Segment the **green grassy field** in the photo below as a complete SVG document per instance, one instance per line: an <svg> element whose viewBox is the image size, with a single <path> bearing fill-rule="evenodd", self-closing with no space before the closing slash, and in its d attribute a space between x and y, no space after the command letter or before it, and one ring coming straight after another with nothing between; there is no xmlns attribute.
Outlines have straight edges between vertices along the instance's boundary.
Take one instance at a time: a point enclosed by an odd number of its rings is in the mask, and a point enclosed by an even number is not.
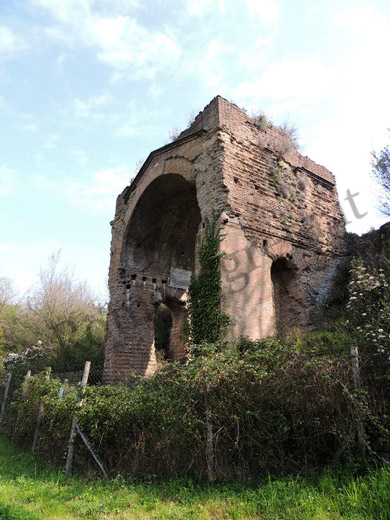
<svg viewBox="0 0 390 520"><path fill-rule="evenodd" d="M178 480L161 483L137 483L121 478L104 482L99 480L64 476L60 470L45 468L43 463L29 455L18 451L4 439L0 437L0 519L8 520L91 519L253 519L313 520L330 519L382 520L390 519L390 468L381 468L369 471L366 475L356 478L338 473L326 473L309 479L293 478L270 480L259 486L252 488L241 485L198 485L189 480Z"/></svg>

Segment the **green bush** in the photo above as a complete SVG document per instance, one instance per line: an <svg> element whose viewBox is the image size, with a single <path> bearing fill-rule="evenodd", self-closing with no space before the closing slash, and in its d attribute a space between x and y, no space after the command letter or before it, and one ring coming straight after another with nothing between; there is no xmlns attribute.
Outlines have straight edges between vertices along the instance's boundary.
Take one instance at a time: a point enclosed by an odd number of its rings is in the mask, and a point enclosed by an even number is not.
<svg viewBox="0 0 390 520"><path fill-rule="evenodd" d="M138 476L154 474L162 477L189 475L202 479L206 477L206 394L213 428L215 470L217 478L233 480L273 473L299 472L308 467L324 465L334 459L335 454L349 449L354 432L354 404L345 389L349 387L349 364L343 360L335 360L327 356L313 356L294 340L284 345L277 338L254 343L246 341L237 349L222 345L208 356L199 357L188 363L170 363L150 378L136 378L131 386L87 387L84 406L78 411L80 425L111 473L128 472ZM72 415L76 407L75 390L67 386L63 400L58 400L59 381L48 382L41 376L35 376L25 384L24 392L20 391L14 403L9 425L17 442L29 446L33 437L39 400L46 406L39 448L51 458L64 462ZM92 459L80 443L76 450L79 466L84 468ZM19 420L15 428L15 420L19 410Z"/></svg>

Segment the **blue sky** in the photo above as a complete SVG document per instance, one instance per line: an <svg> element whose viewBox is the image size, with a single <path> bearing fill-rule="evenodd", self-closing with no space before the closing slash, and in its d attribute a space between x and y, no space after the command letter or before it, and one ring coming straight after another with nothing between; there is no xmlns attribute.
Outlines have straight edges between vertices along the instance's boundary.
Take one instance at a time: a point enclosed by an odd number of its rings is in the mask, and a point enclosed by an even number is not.
<svg viewBox="0 0 390 520"><path fill-rule="evenodd" d="M165 144L173 127L184 129L191 115L198 113L218 93L251 111L264 110L277 124L286 120L298 126L303 153L329 168L336 176L340 197L351 231L363 232L384 221L375 208L376 187L370 178L370 152L387 144L390 121L389 70L390 4L387 0L317 0L0 0L0 275L11 278L21 294L30 289L50 254L62 249L62 261L74 268L76 278L87 281L104 300L109 258L110 230L117 195L127 185L138 165L152 150ZM363 218L356 218L345 200L347 190L358 194L354 199Z"/></svg>

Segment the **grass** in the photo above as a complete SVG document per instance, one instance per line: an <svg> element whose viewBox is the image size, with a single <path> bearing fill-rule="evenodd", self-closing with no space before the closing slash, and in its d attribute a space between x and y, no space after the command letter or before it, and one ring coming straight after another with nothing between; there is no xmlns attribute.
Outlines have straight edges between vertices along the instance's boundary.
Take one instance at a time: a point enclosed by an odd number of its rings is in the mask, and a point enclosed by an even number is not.
<svg viewBox="0 0 390 520"><path fill-rule="evenodd" d="M0 520L24 520L123 519L211 519L314 520L364 519L390 520L390 468L370 469L365 475L354 478L346 472L327 472L306 479L294 477L267 481L256 487L233 484L199 485L190 480L173 480L161 483L151 482L136 482L119 478L107 481L77 477L66 477L60 470L46 467L42 461L11 446L7 440L0 438Z"/></svg>

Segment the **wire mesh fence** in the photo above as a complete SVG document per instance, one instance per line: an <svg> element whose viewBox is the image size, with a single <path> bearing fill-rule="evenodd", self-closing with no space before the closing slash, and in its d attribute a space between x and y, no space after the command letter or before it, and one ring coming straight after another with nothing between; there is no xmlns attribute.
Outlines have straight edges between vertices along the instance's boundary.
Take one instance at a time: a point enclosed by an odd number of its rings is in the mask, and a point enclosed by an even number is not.
<svg viewBox="0 0 390 520"><path fill-rule="evenodd" d="M80 383L83 375L83 370L76 371L72 371L59 373L51 373L50 376L55 379L59 379L62 383L66 381L69 385L74 386ZM103 384L103 379L104 369L91 369L88 380L88 385L98 385ZM24 376L20 376L13 374L10 385L9 394L12 395L15 390L19 388L24 379ZM7 372L3 377L0 378L0 402L4 393L7 382L8 374Z"/></svg>
<svg viewBox="0 0 390 520"><path fill-rule="evenodd" d="M46 380L57 379L64 383L65 381L72 386L78 386L80 390L87 385L97 385L103 383L103 369L91 369L91 363L87 360L83 370L59 373L52 373L50 369L46 370ZM68 448L65 472L70 475L72 469L75 447L75 436L79 434L86 447L89 451L105 477L109 477L107 471L103 463L93 448L88 438L82 430L77 419L77 413L74 413L72 423ZM31 376L31 369L24 376L15 378L12 371L7 372L6 376L0 387L1 396L2 396L0 408L0 427L4 424L5 420L7 401L9 401L11 383L12 379L17 380L17 384L15 388L20 388L22 381ZM33 441L31 449L32 453L36 452L39 444L41 424L44 418L45 408L44 402L42 400L37 403L38 407L38 412ZM77 396L78 407L81 407L84 399L78 389ZM59 401L63 398L65 388L61 385L59 389L58 396ZM16 426L20 419L20 412L18 412L16 420Z"/></svg>
<svg viewBox="0 0 390 520"><path fill-rule="evenodd" d="M9 404L13 401L14 394L21 386L26 376L28 377L32 375L30 370L25 374L12 373L12 371L5 373L3 377L0 377L0 426L4 421ZM49 378L59 379L62 383L66 382L71 386L76 386L80 385L83 377L83 370L73 371L58 373L54 373L49 370L47 373ZM91 368L86 384L94 386L103 384L103 380L104 370L101 368Z"/></svg>
<svg viewBox="0 0 390 520"><path fill-rule="evenodd" d="M68 384L73 386L78 384L81 382L83 374L83 369L78 371L57 373L52 373L51 376L53 378L58 379L63 382L67 381ZM103 369L95 369L91 368L89 375L88 381L88 385L98 385L103 383Z"/></svg>

